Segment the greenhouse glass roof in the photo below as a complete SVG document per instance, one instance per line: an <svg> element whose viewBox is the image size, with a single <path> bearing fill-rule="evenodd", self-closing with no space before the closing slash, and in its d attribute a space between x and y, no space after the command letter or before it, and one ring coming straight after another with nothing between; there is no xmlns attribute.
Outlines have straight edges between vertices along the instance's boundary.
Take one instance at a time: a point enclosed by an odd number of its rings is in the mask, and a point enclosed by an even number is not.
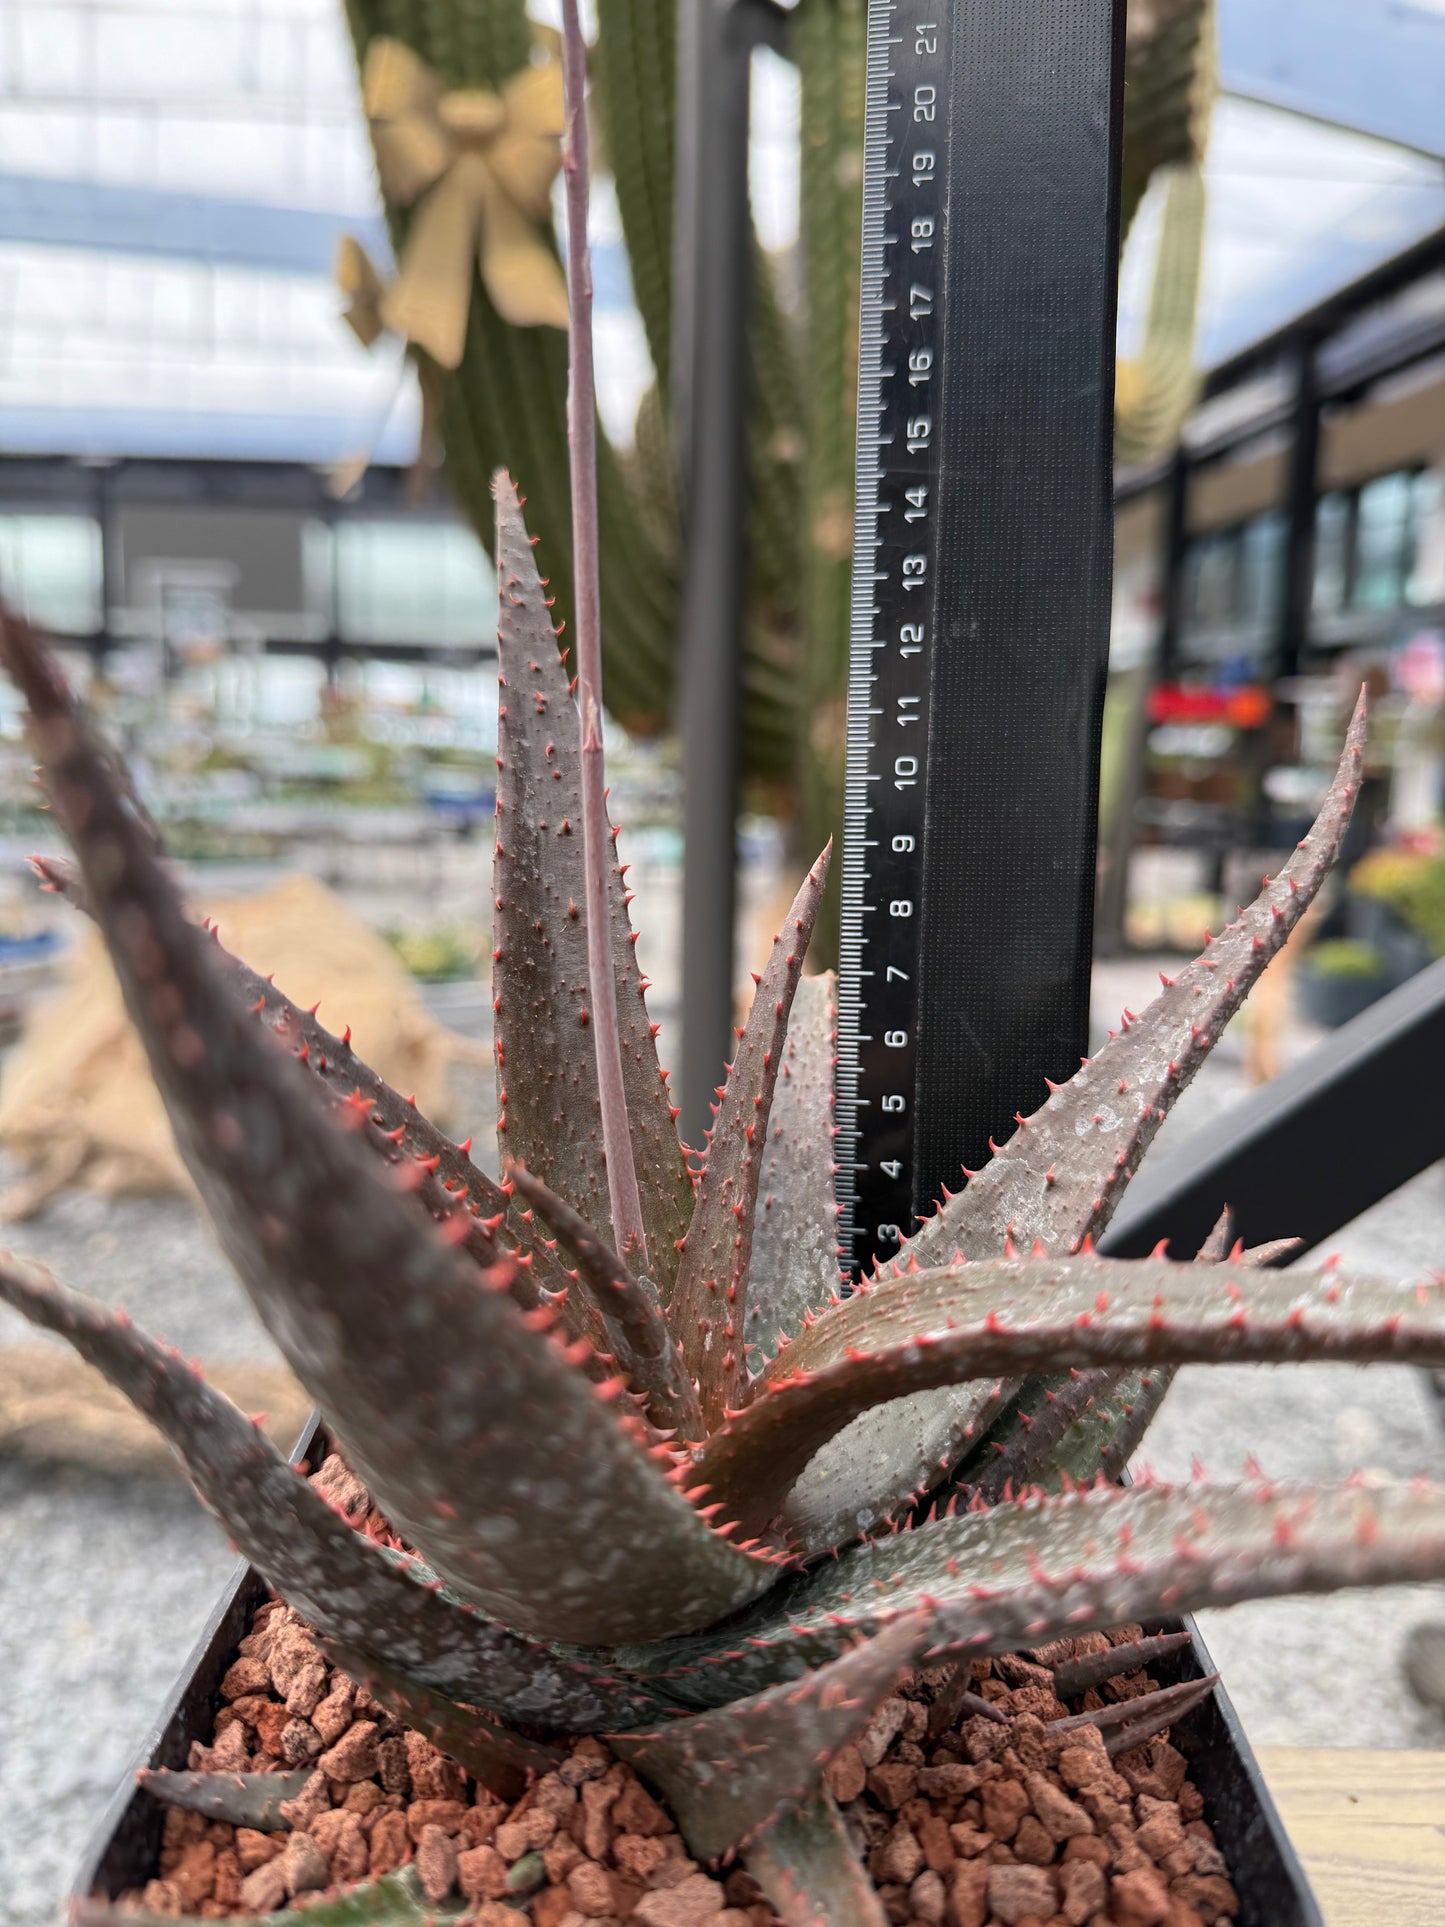
<svg viewBox="0 0 1445 1927"><path fill-rule="evenodd" d="M379 459L409 459L416 433L416 400L394 346L364 352L340 323L330 275L336 236L354 232L383 259L386 245L339 0L5 0L0 34L0 448L99 455L178 454L330 461L370 448ZM1201 363L1216 362L1445 220L1445 0L1219 0L1222 93L1206 162L1209 205L1199 343ZM595 211L603 404L613 429L624 430L649 373L620 250L615 207L599 193ZM753 189L764 240L785 247L797 233L796 83L779 60L757 57ZM1121 342L1137 340L1158 208L1147 201L1131 241L1121 292Z"/></svg>

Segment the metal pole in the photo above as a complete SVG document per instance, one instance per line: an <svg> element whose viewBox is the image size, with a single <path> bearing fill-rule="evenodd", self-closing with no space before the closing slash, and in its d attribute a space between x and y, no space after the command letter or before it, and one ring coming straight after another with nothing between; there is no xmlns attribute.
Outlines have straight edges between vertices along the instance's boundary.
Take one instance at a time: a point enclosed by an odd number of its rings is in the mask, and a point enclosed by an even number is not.
<svg viewBox="0 0 1445 1927"><path fill-rule="evenodd" d="M1158 681L1169 682L1177 676L1183 620L1183 601L1186 553L1188 544L1188 511L1189 467L1187 453L1181 443L1172 456L1166 487L1161 593L1161 620L1158 656Z"/></svg>
<svg viewBox="0 0 1445 1927"><path fill-rule="evenodd" d="M1308 640L1313 587L1318 453L1320 434L1320 410L1314 340L1307 338L1298 346L1292 450L1289 476L1288 523L1285 556L1285 574L1275 664L1277 678L1297 675L1301 657Z"/></svg>
<svg viewBox="0 0 1445 1927"><path fill-rule="evenodd" d="M684 568L681 601L681 733L684 788L681 1106L684 1139L701 1146L713 1091L731 1054L738 786L745 573L748 266L751 242L748 184L749 67L753 36L746 14L726 0L681 0L679 19L678 135L675 224L676 285L672 375L684 528Z"/></svg>

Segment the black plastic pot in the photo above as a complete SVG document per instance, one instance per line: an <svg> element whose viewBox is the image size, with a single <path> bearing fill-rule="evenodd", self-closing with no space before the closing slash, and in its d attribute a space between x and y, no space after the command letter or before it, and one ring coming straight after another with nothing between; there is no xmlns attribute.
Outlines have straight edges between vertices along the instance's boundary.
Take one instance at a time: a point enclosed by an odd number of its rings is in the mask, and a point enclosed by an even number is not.
<svg viewBox="0 0 1445 1927"><path fill-rule="evenodd" d="M1186 1758L1241 1901L1238 1927L1325 1927L1228 1696L1217 1686L1208 1700L1172 1728L1171 1739ZM135 1766L184 1767L191 1740L207 1737L221 1679L235 1655L235 1647L267 1589L258 1573L243 1567L210 1621ZM133 1774L118 1791L84 1860L74 1891L76 1897L97 1892L112 1897L151 1878L159 1853L162 1809L135 1785ZM1193 1642L1150 1668L1164 1685L1206 1676L1216 1670L1191 1619L1182 1621ZM1148 1631L1178 1630L1179 1621L1152 1623ZM308 1456L316 1435L309 1431L297 1451Z"/></svg>
<svg viewBox="0 0 1445 1927"><path fill-rule="evenodd" d="M1339 975L1313 970L1307 957L1296 972L1295 982L1300 1009L1306 1017L1323 1028L1337 1029L1350 1022L1396 987L1396 981L1387 969L1370 976Z"/></svg>

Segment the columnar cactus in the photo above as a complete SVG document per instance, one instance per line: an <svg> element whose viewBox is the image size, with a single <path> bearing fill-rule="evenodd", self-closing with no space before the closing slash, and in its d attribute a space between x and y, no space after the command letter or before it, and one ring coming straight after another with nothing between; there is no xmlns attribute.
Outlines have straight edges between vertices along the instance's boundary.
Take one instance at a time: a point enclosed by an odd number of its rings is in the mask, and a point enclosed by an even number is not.
<svg viewBox="0 0 1445 1927"><path fill-rule="evenodd" d="M837 1266L829 1161L833 1015L830 982L802 977L829 853L805 877L762 974L696 1170L677 1137L601 789L592 479L581 443L573 451L580 716L515 487L495 477L501 680L494 973L502 1180L384 1084L351 1048L188 920L152 828L42 643L23 622L0 617L0 656L22 692L49 802L78 859L41 868L99 924L188 1167L228 1258L371 1503L345 1512L289 1467L257 1428L168 1349L26 1260L0 1255L0 1299L64 1337L158 1426L241 1551L307 1621L335 1663L486 1785L509 1790L557 1764L566 1737L595 1732L661 1792L700 1860L742 1855L786 1922L881 1927L882 1910L822 1777L907 1670L1250 1597L1445 1576L1445 1493L1436 1487L1114 1486L1104 1474L1180 1362L1329 1358L1445 1365L1445 1290L1267 1271L1220 1228L1195 1263L1102 1261L1091 1248L1169 1107L1316 892L1341 844L1359 776L1363 703L1318 823L1256 902L1016 1130L885 1266L850 1292ZM253 1825L299 1797L287 1775L150 1776L156 1795ZM570 38L573 420L589 418L579 67ZM1086 1716L1117 1751L1181 1714L1206 1683ZM388 1876L329 1918L417 1926L414 1891ZM1057 1678L1071 1692L1094 1677L1068 1646ZM125 1920L101 1902L87 1923Z"/></svg>
<svg viewBox="0 0 1445 1927"><path fill-rule="evenodd" d="M790 55L801 77L801 231L797 262L779 265L756 245L750 270L748 601L744 643L744 774L793 817L809 851L841 824L851 549L861 222L866 0L801 0L790 12ZM599 448L606 661L611 711L637 734L665 730L671 717L679 571L669 440L677 0L599 0L591 75L637 303L657 379L642 407L635 452ZM1180 166L1143 355L1122 376L1117 411L1122 450L1132 458L1156 452L1189 405L1202 191L1198 175L1213 91L1213 0L1138 0L1128 10L1121 224L1125 233L1156 167ZM554 330L505 324L476 283L462 364L451 376L434 369L449 484L491 546L490 470L499 464L526 478L560 616L571 616L570 566L565 547L567 453L562 419L563 347ZM531 35L524 0L345 0L358 59L378 35L400 38L451 87L499 87L527 62ZM837 953L837 888L825 897L816 949L825 959ZM409 213L391 209L394 238L404 238Z"/></svg>

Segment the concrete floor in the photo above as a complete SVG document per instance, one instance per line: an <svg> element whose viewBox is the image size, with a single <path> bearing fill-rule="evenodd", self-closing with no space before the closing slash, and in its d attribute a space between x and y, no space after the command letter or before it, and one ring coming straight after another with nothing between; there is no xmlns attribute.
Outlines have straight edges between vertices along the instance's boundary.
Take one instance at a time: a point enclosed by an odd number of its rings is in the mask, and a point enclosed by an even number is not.
<svg viewBox="0 0 1445 1927"><path fill-rule="evenodd" d="M218 1532L180 1485L116 1480L71 1469L0 1460L0 1813L0 1884L8 1927L50 1927L85 1839L142 1740L234 1563ZM1202 1616L1202 1626L1249 1731L1257 1742L1392 1747L1445 1745L1445 1725L1420 1713L1399 1681L1394 1658L1406 1628L1425 1616L1445 1617L1441 1590L1405 1588L1318 1601L1273 1603ZM1421 1471L1445 1477L1445 1435L1420 1375L1401 1369L1233 1369L1182 1372L1141 1455L1163 1475L1184 1475L1197 1454L1214 1476L1230 1475L1252 1451L1272 1474L1334 1477L1360 1464L1399 1476ZM190 1354L269 1356L269 1343L191 1208L180 1201L105 1201L74 1193L57 1199L40 1219L8 1230L10 1244L49 1262L72 1283L128 1308ZM1339 1236L1336 1247L1354 1265L1406 1278L1445 1259L1445 1165L1433 1167ZM1244 1091L1245 1061L1238 1039L1228 1037L1165 1129L1175 1143ZM1138 1010L1157 985L1150 964L1103 964L1095 982L1100 1022L1126 1002ZM436 998L459 1028L482 1035L490 1014L484 997L452 990ZM665 911L644 937L666 1012ZM0 1313L0 1344L34 1336ZM1283 1044L1288 1058L1313 1040L1291 1023ZM486 1129L487 1079L469 1094Z"/></svg>

